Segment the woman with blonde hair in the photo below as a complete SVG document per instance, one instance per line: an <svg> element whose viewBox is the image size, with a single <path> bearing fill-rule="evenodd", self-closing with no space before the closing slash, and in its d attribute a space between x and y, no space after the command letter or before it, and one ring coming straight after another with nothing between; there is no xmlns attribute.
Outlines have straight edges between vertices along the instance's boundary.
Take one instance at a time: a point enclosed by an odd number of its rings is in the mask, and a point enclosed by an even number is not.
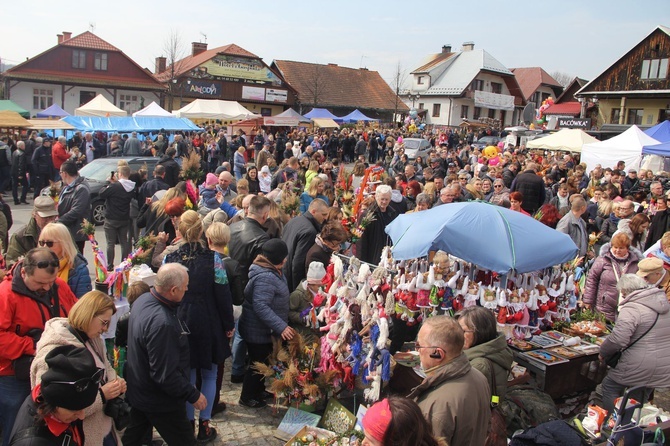
<svg viewBox="0 0 670 446"><path fill-rule="evenodd" d="M40 383L42 376L49 368L45 358L56 347L67 345L86 348L90 351L100 372L96 377L101 385L99 393L93 404L85 409L85 418L82 424L87 445L121 445L120 436L114 426L112 419L104 413L106 405L112 400L122 395L126 390L125 380L118 378L114 369L108 360L104 341L101 337L109 328L112 317L116 311L114 301L105 293L95 290L84 294L72 308L67 318L52 318L46 322L44 332L37 344L35 358L32 363L30 376L32 389Z"/></svg>
<svg viewBox="0 0 670 446"><path fill-rule="evenodd" d="M310 160L308 168L305 174L305 187L306 191L308 189L311 182L315 177L317 177L319 169L319 165L318 161L314 160Z"/></svg>
<svg viewBox="0 0 670 446"><path fill-rule="evenodd" d="M300 197L300 214L306 213L308 209L310 204L315 198L319 198L325 201L328 206L330 201L324 194L326 185L324 180L317 176L311 180L309 188L305 188L305 192L303 192Z"/></svg>
<svg viewBox="0 0 670 446"><path fill-rule="evenodd" d="M56 254L60 263L58 276L63 280L67 282L70 288L77 298L81 298L86 293L92 290L92 284L89 274L87 261L85 257L79 253L68 228L61 223L54 222L46 225L40 233L38 244L41 247L46 247Z"/></svg>
<svg viewBox="0 0 670 446"><path fill-rule="evenodd" d="M197 212L189 210L182 214L178 228L184 242L176 251L166 256L165 263L178 263L188 268L189 285L178 310L178 315L190 332L188 339L190 350L190 378L192 383L196 384L196 377L199 372L202 378L201 391L207 400L207 407L200 412L199 427L197 437L198 441L210 441L216 436L216 432L210 425L216 390L217 369L231 354L229 338L233 333L234 325L231 290L227 275L215 270L215 254L202 244L203 225ZM188 403L186 407L188 418L194 423L194 407Z"/></svg>
<svg viewBox="0 0 670 446"><path fill-rule="evenodd" d="M245 151L246 151L244 146L240 146L234 154L233 158L233 162L234 166L233 169L234 175L236 180L240 180L246 172L246 164Z"/></svg>

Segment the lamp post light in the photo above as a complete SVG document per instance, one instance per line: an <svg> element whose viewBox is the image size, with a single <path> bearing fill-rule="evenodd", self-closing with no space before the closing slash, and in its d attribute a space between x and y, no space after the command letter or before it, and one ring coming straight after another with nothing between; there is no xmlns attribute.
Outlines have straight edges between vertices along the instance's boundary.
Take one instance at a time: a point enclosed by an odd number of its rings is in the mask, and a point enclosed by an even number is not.
<svg viewBox="0 0 670 446"><path fill-rule="evenodd" d="M415 106L415 101L418 101L420 98L420 93L414 93L410 92L408 95L408 99L412 101L412 108L416 107Z"/></svg>

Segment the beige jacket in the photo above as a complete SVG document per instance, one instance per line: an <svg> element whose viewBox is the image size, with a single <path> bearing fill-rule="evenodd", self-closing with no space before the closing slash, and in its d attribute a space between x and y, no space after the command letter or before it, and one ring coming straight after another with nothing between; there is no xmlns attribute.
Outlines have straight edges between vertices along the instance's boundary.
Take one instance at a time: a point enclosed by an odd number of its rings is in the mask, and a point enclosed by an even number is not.
<svg viewBox="0 0 670 446"><path fill-rule="evenodd" d="M421 384L415 388L408 397L416 401L425 417L431 422L435 437L444 437L450 446L480 446L484 444L491 416L489 383L482 373L471 367L465 353L461 353L458 357L430 372Z"/></svg>
<svg viewBox="0 0 670 446"><path fill-rule="evenodd" d="M42 374L49 369L45 359L49 352L58 346L67 345L73 345L79 347L87 347L91 352L97 364L103 359L106 371L105 380L110 381L116 379L116 373L106 358L106 352L104 342L100 337L87 341L85 345L68 330L69 323L67 318L54 318L46 322L45 329L36 347L36 355L31 367L30 380L31 378L31 388L40 383ZM104 405L99 394L94 403L85 410L85 419L82 421L86 445L102 445L105 437L113 428L113 420L104 413ZM122 446L121 436L115 431L118 446Z"/></svg>

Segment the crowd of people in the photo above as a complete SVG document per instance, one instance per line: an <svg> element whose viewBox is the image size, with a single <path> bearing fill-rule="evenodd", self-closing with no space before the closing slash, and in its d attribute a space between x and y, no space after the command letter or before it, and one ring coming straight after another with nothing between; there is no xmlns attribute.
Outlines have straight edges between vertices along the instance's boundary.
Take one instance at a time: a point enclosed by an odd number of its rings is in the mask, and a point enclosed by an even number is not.
<svg viewBox="0 0 670 446"><path fill-rule="evenodd" d="M232 356L231 382L241 384L240 405L261 409L271 397L262 379L248 364L268 361L275 340L288 341L299 333L319 333L304 326L314 300L323 299L321 285L333 254L352 255L375 266L391 242L384 230L398 215L471 200L484 201L520 212L570 236L577 247L588 276L580 304L594 309L616 326L600 350L604 360L625 348L620 364L603 382L604 406L612 411L614 399L629 385L668 386L670 311L670 235L664 175L597 167L590 172L571 155L502 146L494 151L471 148L474 132L442 131L421 133L418 129L350 129L312 132L259 130L253 135L229 135L217 125L197 132L148 138L90 133L56 141L32 132L25 140L0 137L0 150L8 153L14 204L25 203L30 186L35 189L31 221L10 235L7 215L0 213L0 235L4 255L0 293L0 419L4 445L21 444L31 435L58 438L68 434L74 444L141 445L150 440L153 427L169 445L203 444L218 436L211 417L227 409L219 399L225 360ZM403 341L414 341L426 378L405 398L393 397L373 405L364 421L367 444L483 445L491 420L491 401L504 399L513 357L490 309L466 308L457 320L447 316L430 317L419 327L394 319L392 344L399 348ZM131 313L118 337L127 348L126 379L116 376L101 338L116 310L112 299L92 287L91 268L83 254L88 238L80 229L91 213L90 191L78 168L98 158L118 155L158 157L154 172L133 172L123 159L100 193L106 207L104 230L110 271L115 265L115 247L119 243L123 260L142 235L156 236L146 263L157 273L152 287L133 289ZM193 204L188 184L180 176L181 167L194 152L200 156L199 200ZM411 136L427 137L433 145L426 158L408 158L402 139ZM123 394L131 405L125 431L106 407ZM63 182L56 199L38 193L56 179ZM407 432L407 441L397 443L398 432ZM644 371L632 366L644 362Z"/></svg>

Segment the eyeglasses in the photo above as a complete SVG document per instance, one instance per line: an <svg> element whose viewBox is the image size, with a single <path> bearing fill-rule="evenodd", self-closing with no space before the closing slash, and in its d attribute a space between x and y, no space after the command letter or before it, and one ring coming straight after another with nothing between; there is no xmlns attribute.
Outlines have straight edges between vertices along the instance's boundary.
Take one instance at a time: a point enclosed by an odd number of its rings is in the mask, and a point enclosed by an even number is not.
<svg viewBox="0 0 670 446"><path fill-rule="evenodd" d="M423 349L430 348L443 350L442 347L434 346L419 346L421 345L417 342L415 342L415 350L417 351L421 349Z"/></svg>
<svg viewBox="0 0 670 446"><path fill-rule="evenodd" d="M47 240L39 240L38 243L38 245L42 247L47 246L48 248L52 248L53 247L55 243L59 243L59 241Z"/></svg>
<svg viewBox="0 0 670 446"><path fill-rule="evenodd" d="M104 375L104 369L100 368L89 378L83 378L76 381L72 381L68 382L64 381L53 381L49 384L59 384L70 385L74 386L75 391L79 393L84 392L88 388L90 384L99 385Z"/></svg>
<svg viewBox="0 0 670 446"><path fill-rule="evenodd" d="M105 320L101 318L98 316L95 317L98 318L102 324L103 327L109 327L110 323L110 320Z"/></svg>
<svg viewBox="0 0 670 446"><path fill-rule="evenodd" d="M35 267L39 269L54 268L60 267L59 266L59 262L56 260L53 260L49 261L39 261L35 263L25 263L24 266Z"/></svg>
<svg viewBox="0 0 670 446"><path fill-rule="evenodd" d="M492 187L496 188L502 188L503 186L499 184L497 184Z"/></svg>

